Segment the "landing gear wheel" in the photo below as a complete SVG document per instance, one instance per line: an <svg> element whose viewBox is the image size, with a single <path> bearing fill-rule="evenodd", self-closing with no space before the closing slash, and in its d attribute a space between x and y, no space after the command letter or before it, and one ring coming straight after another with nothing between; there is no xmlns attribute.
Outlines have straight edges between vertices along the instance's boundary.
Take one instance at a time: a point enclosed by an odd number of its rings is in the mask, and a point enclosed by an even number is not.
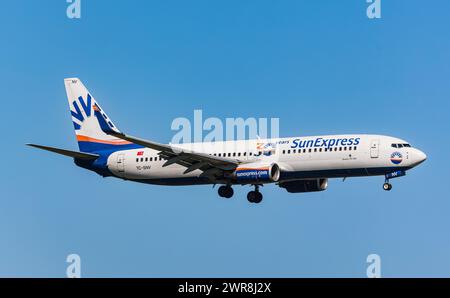
<svg viewBox="0 0 450 298"><path fill-rule="evenodd" d="M253 203L255 199L256 195L256 192L255 191L252 191L248 192L247 196L247 200L251 203Z"/></svg>
<svg viewBox="0 0 450 298"><path fill-rule="evenodd" d="M392 185L389 183L387 182L383 184L383 189L386 191L390 191L392 189Z"/></svg>
<svg viewBox="0 0 450 298"><path fill-rule="evenodd" d="M263 198L263 196L261 192L256 192L256 196L254 200L254 203L258 203L257 204L261 202Z"/></svg>
<svg viewBox="0 0 450 298"><path fill-rule="evenodd" d="M218 192L219 196L225 198L231 198L233 196L234 192L232 188L233 187L223 185L219 187Z"/></svg>
<svg viewBox="0 0 450 298"><path fill-rule="evenodd" d="M260 203L262 201L263 197L263 195L258 191L250 191L247 196L248 201L251 203Z"/></svg>

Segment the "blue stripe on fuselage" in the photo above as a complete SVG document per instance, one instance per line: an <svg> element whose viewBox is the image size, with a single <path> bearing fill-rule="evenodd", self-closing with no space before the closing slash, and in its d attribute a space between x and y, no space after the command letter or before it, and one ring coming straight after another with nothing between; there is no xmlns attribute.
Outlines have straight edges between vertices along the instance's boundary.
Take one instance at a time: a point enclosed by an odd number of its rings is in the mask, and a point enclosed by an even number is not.
<svg viewBox="0 0 450 298"><path fill-rule="evenodd" d="M93 153L99 153L99 151L110 151L114 152L124 150L137 149L144 148L143 146L131 143L132 144L125 144L119 145L107 144L95 142L79 141L78 143L80 151L84 152Z"/></svg>
<svg viewBox="0 0 450 298"><path fill-rule="evenodd" d="M410 167L378 167L376 168L365 168L345 169L323 170L306 171L286 172L282 172L279 181L297 179L299 180L304 179L329 178L355 177L380 176L400 170L404 170L405 171L410 169ZM132 181L149 184L162 185L174 185L172 186L189 185L215 184L205 177L175 177L173 178L147 179L129 179ZM242 183L236 183L237 186Z"/></svg>

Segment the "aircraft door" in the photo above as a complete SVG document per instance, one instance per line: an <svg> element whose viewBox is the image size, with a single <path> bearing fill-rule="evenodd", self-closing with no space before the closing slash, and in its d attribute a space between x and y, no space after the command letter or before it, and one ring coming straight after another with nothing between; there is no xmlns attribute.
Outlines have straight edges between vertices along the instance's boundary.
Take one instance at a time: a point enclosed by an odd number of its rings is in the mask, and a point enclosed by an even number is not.
<svg viewBox="0 0 450 298"><path fill-rule="evenodd" d="M370 157L373 158L378 158L379 156L379 139L375 139L371 141L370 153Z"/></svg>
<svg viewBox="0 0 450 298"><path fill-rule="evenodd" d="M120 173L124 173L125 171L125 166L124 168L125 164L124 166L125 158L124 153L119 153L117 156L117 171Z"/></svg>

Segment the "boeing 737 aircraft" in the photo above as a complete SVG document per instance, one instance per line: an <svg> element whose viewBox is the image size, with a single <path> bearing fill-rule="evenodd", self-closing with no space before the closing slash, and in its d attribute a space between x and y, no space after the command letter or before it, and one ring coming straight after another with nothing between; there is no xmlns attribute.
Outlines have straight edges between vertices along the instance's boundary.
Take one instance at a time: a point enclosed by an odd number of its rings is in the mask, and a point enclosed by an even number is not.
<svg viewBox="0 0 450 298"><path fill-rule="evenodd" d="M165 185L182 185L219 184L218 193L220 197L229 198L233 196L233 185L248 185L255 188L246 195L250 203L260 203L263 197L259 189L263 184L274 183L292 193L323 191L328 187L328 178L341 178L378 175L385 177L383 190L391 190L390 179L406 175L406 172L426 160L426 155L403 140L393 137L379 135L357 134L246 140L168 145L131 136L119 130L78 78L69 78L64 81L78 145L80 152L33 144L27 145L72 157L77 166L93 171L104 177L110 176L142 183Z"/></svg>

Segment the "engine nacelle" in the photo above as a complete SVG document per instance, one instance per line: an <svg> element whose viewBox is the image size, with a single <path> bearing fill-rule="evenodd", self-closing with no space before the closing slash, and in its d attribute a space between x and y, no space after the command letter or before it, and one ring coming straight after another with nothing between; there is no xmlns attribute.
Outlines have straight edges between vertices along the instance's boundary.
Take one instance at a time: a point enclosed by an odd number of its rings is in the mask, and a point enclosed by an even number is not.
<svg viewBox="0 0 450 298"><path fill-rule="evenodd" d="M234 177L238 183L250 183L261 182L259 183L275 182L279 180L280 176L280 170L279 166L275 163L270 164L252 163L244 164L237 168L233 174Z"/></svg>
<svg viewBox="0 0 450 298"><path fill-rule="evenodd" d="M289 181L280 183L279 186L285 188L288 192L293 193L311 192L322 191L326 190L328 186L328 179L324 178L320 179L304 180Z"/></svg>

